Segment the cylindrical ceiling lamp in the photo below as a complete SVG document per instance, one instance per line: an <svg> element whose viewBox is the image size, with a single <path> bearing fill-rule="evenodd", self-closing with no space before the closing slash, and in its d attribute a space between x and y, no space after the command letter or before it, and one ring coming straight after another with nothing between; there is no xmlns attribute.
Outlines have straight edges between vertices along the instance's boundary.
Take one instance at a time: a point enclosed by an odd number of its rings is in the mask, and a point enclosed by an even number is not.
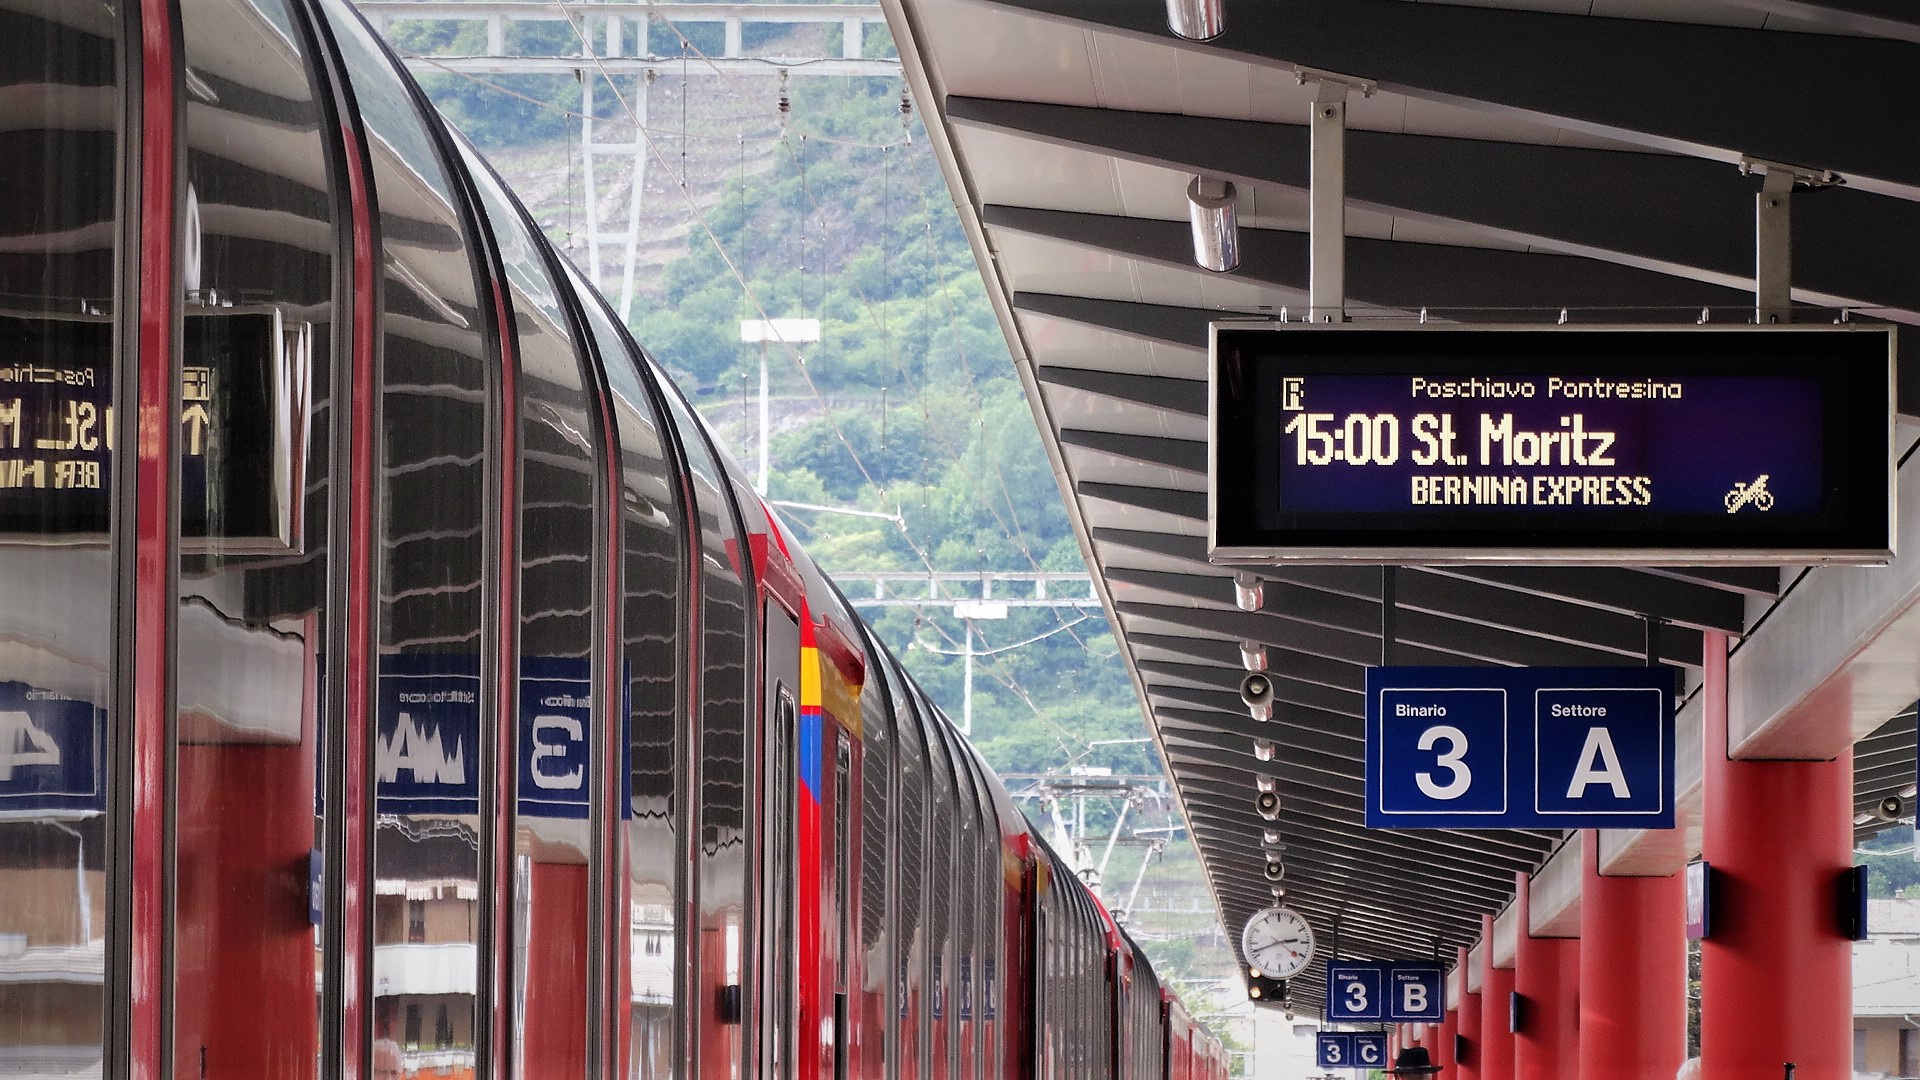
<svg viewBox="0 0 1920 1080"><path fill-rule="evenodd" d="M1217 37L1224 30L1223 11L1224 0L1166 0L1167 15L1170 28L1174 34L1189 40L1204 41Z"/></svg>
<svg viewBox="0 0 1920 1080"><path fill-rule="evenodd" d="M1201 268L1222 273L1235 269L1239 262L1235 186L1228 180L1195 176L1188 186L1187 193L1195 261Z"/></svg>

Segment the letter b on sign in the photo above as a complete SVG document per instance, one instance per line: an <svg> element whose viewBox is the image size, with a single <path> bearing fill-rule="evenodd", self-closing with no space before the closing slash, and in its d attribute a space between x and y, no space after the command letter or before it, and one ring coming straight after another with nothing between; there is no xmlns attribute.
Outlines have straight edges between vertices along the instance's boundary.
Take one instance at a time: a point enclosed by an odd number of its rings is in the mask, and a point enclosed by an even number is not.
<svg viewBox="0 0 1920 1080"><path fill-rule="evenodd" d="M1438 1022L1444 1019L1444 969L1440 964L1404 963L1391 964L1389 971L1392 998L1387 1019L1391 1022Z"/></svg>

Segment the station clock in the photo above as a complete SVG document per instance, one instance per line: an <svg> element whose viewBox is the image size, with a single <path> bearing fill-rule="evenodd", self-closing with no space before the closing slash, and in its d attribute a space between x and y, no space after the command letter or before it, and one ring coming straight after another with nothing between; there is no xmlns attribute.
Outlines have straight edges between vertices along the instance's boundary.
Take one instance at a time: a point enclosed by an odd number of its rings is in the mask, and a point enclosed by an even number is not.
<svg viewBox="0 0 1920 1080"><path fill-rule="evenodd" d="M1248 965L1257 975L1280 980L1293 978L1308 967L1315 951L1315 938L1311 927L1303 916L1288 907L1276 906L1262 909L1248 919L1242 933L1242 952Z"/></svg>

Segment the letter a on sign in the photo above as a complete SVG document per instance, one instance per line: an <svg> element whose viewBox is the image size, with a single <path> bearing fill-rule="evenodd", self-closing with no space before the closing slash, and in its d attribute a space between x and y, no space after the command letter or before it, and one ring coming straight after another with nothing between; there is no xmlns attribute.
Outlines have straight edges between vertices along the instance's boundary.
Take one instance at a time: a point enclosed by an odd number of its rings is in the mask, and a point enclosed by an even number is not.
<svg viewBox="0 0 1920 1080"><path fill-rule="evenodd" d="M1611 788L1614 797L1624 799L1632 796L1609 730L1604 727L1594 727L1589 730L1567 792L1567 799L1583 798L1589 785L1604 784Z"/></svg>

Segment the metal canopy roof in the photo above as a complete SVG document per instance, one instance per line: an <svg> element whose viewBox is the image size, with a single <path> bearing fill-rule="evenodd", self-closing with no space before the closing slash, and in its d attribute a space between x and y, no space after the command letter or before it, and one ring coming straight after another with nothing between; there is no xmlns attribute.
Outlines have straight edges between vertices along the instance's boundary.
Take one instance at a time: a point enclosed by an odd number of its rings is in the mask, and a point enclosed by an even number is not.
<svg viewBox="0 0 1920 1080"><path fill-rule="evenodd" d="M1262 611L1236 609L1232 575L1205 556L1205 347L1208 322L1222 313L1275 315L1307 305L1307 118L1315 89L1297 80L1299 67L1372 81L1378 92L1347 99L1347 304L1354 317L1407 317L1597 321L1745 318L1753 303L1755 181L1736 167L1743 158L1837 172L1844 182L1793 199L1794 300L1920 324L1920 81L1920 13L1880 0L1506 0L1504 6L1388 0L1225 0L1226 34L1202 45L1172 35L1163 0L886 0L885 7L1102 591L1199 845L1230 935L1273 896L1263 876L1262 821L1252 809L1257 774L1278 778L1289 904L1309 915L1325 946L1337 923L1343 956L1419 956L1475 941L1481 918L1511 900L1516 871L1535 871L1562 840L1557 832L1374 832L1362 828L1361 693L1364 668L1380 660L1382 571L1369 567L1289 567L1266 571ZM1419 567L1397 572L1397 663L1607 665L1642 662L1650 646L1697 684L1704 629L1748 634L1797 575L1750 569ZM1194 266L1184 190L1194 174L1228 178L1237 185L1242 264L1224 276ZM1856 746L1857 800L1863 809L1913 783L1913 717L1903 713ZM1265 644L1281 700L1272 723L1253 722L1238 697L1241 640ZM1318 1011L1321 973L1313 970L1292 987L1297 1009ZM1253 757L1255 736L1278 744L1272 763Z"/></svg>

